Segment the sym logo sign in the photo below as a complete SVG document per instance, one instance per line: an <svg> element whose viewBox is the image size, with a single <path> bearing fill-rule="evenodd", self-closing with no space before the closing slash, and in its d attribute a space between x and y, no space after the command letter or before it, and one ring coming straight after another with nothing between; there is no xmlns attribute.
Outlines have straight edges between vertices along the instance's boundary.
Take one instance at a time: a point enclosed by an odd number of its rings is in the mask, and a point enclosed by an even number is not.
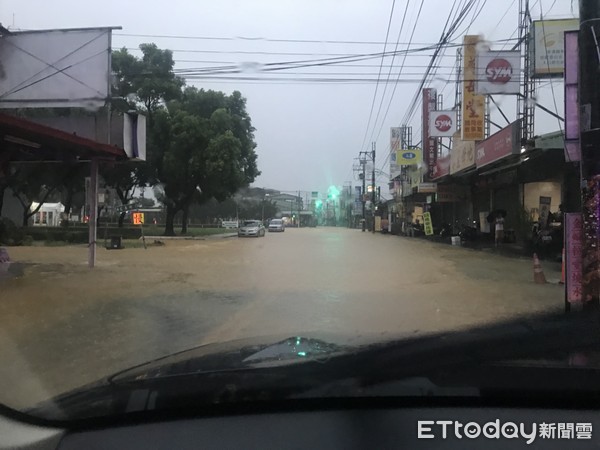
<svg viewBox="0 0 600 450"><path fill-rule="evenodd" d="M429 131L431 137L451 137L456 131L456 111L433 111L430 116Z"/></svg>
<svg viewBox="0 0 600 450"><path fill-rule="evenodd" d="M486 70L486 76L488 81L493 84L505 84L511 81L513 74L513 68L511 64L508 60L501 58L496 58L488 63Z"/></svg>
<svg viewBox="0 0 600 450"><path fill-rule="evenodd" d="M436 129L441 132L448 132L452 127L453 123L452 118L445 114L441 114L435 118L434 124Z"/></svg>
<svg viewBox="0 0 600 450"><path fill-rule="evenodd" d="M521 64L521 56L519 51L493 51L491 50L486 52L480 52L477 57L477 66L476 77L477 81L476 93L481 94L519 94L520 88Z"/></svg>

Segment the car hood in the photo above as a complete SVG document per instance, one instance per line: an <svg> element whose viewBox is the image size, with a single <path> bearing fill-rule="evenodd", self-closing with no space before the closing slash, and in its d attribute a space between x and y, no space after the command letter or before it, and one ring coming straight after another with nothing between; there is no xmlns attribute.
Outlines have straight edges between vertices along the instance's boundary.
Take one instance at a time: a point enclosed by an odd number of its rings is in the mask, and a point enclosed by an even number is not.
<svg viewBox="0 0 600 450"><path fill-rule="evenodd" d="M31 414L53 420L119 415L133 412L208 407L219 405L309 398L354 397L374 395L397 396L465 396L532 399L538 395L546 401L561 394L563 401L581 395L587 400L600 398L600 386L596 381L600 375L600 325L596 318L545 315L533 320L521 320L460 331L397 339L373 344L352 344L348 338L304 335L254 338L202 346L174 354L124 370L100 381L42 403L29 410Z"/></svg>

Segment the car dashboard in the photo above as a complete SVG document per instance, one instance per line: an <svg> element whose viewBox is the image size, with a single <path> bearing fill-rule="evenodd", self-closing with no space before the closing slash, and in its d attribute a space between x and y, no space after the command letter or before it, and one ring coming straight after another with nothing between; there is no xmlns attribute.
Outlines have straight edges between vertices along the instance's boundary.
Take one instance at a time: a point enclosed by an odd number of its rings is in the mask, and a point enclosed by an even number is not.
<svg viewBox="0 0 600 450"><path fill-rule="evenodd" d="M130 449L153 449L242 448L246 449L285 448L340 449L363 448L422 448L426 449L451 448L589 448L590 444L599 445L593 433L600 429L598 411L586 409L527 408L472 406L410 406L411 400L393 399L362 399L350 402L329 401L293 402L285 407L260 408L250 405L236 412L182 417L149 417L123 418L117 421L93 420L67 428L34 425L4 417L0 422L0 448L31 450ZM492 426L486 431L491 437L485 437L484 426ZM545 433L552 429L553 437Z"/></svg>

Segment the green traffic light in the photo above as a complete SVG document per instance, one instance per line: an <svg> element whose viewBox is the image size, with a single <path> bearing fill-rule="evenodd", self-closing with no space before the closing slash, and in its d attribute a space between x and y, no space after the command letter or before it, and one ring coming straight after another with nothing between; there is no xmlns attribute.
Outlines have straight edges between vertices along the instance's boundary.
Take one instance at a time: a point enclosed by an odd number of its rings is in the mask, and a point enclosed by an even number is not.
<svg viewBox="0 0 600 450"><path fill-rule="evenodd" d="M333 185L328 188L328 198L334 199L334 200L338 197L340 193L339 189L335 186L334 187Z"/></svg>

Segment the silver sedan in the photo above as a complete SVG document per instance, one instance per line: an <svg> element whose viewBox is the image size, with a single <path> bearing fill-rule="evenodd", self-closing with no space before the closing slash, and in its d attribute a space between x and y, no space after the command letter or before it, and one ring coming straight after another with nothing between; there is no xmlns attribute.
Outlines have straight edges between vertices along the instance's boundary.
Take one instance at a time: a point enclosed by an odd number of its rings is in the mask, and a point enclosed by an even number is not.
<svg viewBox="0 0 600 450"><path fill-rule="evenodd" d="M272 219L269 224L268 229L269 232L281 232L285 231L285 225L282 219Z"/></svg>
<svg viewBox="0 0 600 450"><path fill-rule="evenodd" d="M258 237L265 236L265 228L261 221L255 220L245 220L242 224L238 231L238 237L251 236Z"/></svg>

